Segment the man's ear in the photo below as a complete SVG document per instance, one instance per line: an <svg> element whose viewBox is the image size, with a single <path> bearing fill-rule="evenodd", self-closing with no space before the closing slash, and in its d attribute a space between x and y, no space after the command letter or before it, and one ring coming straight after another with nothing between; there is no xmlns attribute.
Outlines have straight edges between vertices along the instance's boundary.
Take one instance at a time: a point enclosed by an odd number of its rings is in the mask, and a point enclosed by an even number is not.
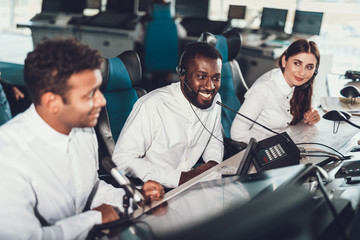
<svg viewBox="0 0 360 240"><path fill-rule="evenodd" d="M282 68L285 68L286 63L285 56L286 55L283 55L281 60Z"/></svg>
<svg viewBox="0 0 360 240"><path fill-rule="evenodd" d="M183 81L184 81L185 77L184 73L183 75L179 75L180 80Z"/></svg>
<svg viewBox="0 0 360 240"><path fill-rule="evenodd" d="M41 96L41 105L45 107L49 111L53 113L57 113L60 110L62 102L61 96L50 91L45 93Z"/></svg>

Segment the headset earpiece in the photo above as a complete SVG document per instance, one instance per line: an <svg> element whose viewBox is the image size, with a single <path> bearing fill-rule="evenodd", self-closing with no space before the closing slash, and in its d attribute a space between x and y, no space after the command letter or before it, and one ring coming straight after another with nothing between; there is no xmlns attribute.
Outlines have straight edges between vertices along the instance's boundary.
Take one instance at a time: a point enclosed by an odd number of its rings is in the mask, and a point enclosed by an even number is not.
<svg viewBox="0 0 360 240"><path fill-rule="evenodd" d="M176 68L176 72L177 72L179 76L184 76L186 72L184 67L180 65L179 64Z"/></svg>
<svg viewBox="0 0 360 240"><path fill-rule="evenodd" d="M184 76L186 73L185 67L184 67L182 62L183 60L183 58L186 52L186 48L183 53L182 53L180 57L178 66L176 68L176 72L177 72L179 76Z"/></svg>
<svg viewBox="0 0 360 240"><path fill-rule="evenodd" d="M316 77L317 73L318 75L318 71L317 68L314 72L313 77L312 75L313 78Z"/></svg>
<svg viewBox="0 0 360 240"><path fill-rule="evenodd" d="M304 84L300 86L299 86L302 90L306 90L310 85L311 83L318 73L318 70L316 69L313 74L313 75L309 81Z"/></svg>

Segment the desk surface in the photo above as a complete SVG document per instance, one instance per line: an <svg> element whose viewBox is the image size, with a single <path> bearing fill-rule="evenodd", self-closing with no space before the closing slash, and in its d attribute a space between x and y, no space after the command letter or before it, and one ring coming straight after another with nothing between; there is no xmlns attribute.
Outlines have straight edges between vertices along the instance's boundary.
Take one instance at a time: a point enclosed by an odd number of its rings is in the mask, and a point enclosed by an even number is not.
<svg viewBox="0 0 360 240"><path fill-rule="evenodd" d="M174 197L167 202L167 206L157 209L149 215L144 215L134 222L146 222L151 228L155 235L164 235L178 230L185 229L210 218L218 216L229 210L229 208L233 208L239 209L251 200L255 198L261 193L269 193L276 190L293 179L304 171L310 170L310 166L301 165L293 166L269 171L256 175L251 175L237 176L196 183L181 194Z"/></svg>
<svg viewBox="0 0 360 240"><path fill-rule="evenodd" d="M144 215L140 217L141 221L145 221L155 229L161 233L162 229L166 229L178 226L183 228L185 223L192 223L193 220L200 221L204 218L208 218L210 215L203 215L189 207L193 205L197 206L200 212L206 212L211 215L222 211L234 200L244 203L250 200L259 193L270 186L276 188L281 185L281 181L286 182L286 178L289 178L289 172L284 171L281 179L280 175L267 182L266 181L261 184L245 183L234 181L237 177L224 180L220 179L222 169L227 166L237 167L244 152L240 152L222 163L207 171L166 194L164 201L152 203L151 209L157 206L167 200L169 212L162 217L155 221L154 218L159 218L154 215ZM359 130L347 124L340 124L339 132L335 134L332 132L333 126L333 122L323 119L319 123L314 125L302 124L291 126L285 129L294 141L295 143L306 142L313 142L327 145L339 151L344 154L349 155L349 150L360 138ZM345 211L353 211L359 206L360 192L360 186L347 185L344 179L334 179L334 174L340 167L340 162L331 166L328 172L331 180L326 186L335 204L341 205L340 209L348 209ZM304 163L318 163L326 158L303 158L300 165L304 166ZM307 150L320 149L333 153L330 149L315 145L308 144L304 146ZM197 203L196 199L219 199L219 195L223 200L216 201L209 200L210 207L201 201ZM139 217L143 211L139 210L134 213L134 217ZM180 224L180 215L189 219ZM355 159L360 159L360 154L353 154ZM203 189L196 193L192 192L196 189ZM215 195L210 196L208 191ZM327 218L332 217L329 213ZM226 196L225 192L231 194ZM150 207L144 210L149 211ZM211 210L203 208L210 208ZM351 219L348 215L347 218ZM272 172L272 170L266 172Z"/></svg>

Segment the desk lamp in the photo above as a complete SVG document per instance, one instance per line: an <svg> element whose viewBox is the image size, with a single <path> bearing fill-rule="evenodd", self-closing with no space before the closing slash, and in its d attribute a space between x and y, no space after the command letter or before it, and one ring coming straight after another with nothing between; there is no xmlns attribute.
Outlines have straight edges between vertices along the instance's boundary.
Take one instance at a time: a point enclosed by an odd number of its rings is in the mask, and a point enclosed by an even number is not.
<svg viewBox="0 0 360 240"><path fill-rule="evenodd" d="M345 97L348 98L350 98L350 101L351 105L355 105L356 99L358 97L360 97L360 91L357 87L350 85L349 85L340 90L340 94Z"/></svg>
<svg viewBox="0 0 360 240"><path fill-rule="evenodd" d="M329 120L334 121L333 133L337 133L339 127L340 121L344 121L355 127L360 129L360 126L357 125L353 123L348 120L350 118L350 114L346 112L342 111L335 110L331 110L323 115L323 118ZM338 123L338 125L336 129L335 128L335 121L339 122Z"/></svg>

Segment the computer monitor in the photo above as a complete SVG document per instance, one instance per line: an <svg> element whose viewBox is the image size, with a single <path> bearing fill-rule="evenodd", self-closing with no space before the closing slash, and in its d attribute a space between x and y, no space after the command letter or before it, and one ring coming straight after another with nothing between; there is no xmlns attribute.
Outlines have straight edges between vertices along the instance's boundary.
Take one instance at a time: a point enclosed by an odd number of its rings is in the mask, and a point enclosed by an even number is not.
<svg viewBox="0 0 360 240"><path fill-rule="evenodd" d="M42 12L51 13L63 13L78 14L82 14L87 4L87 0L43 0L42 5Z"/></svg>
<svg viewBox="0 0 360 240"><path fill-rule="evenodd" d="M208 18L209 6L209 0L176 0L175 5L175 11L176 17L184 18L188 17L207 18Z"/></svg>
<svg viewBox="0 0 360 240"><path fill-rule="evenodd" d="M253 166L253 160L255 152L255 150L257 146L257 142L255 138L251 138L248 144L246 149L243 151L245 151L241 161L240 162L236 172L236 175L245 175L249 173L251 166Z"/></svg>
<svg viewBox="0 0 360 240"><path fill-rule="evenodd" d="M323 13L321 12L316 12L304 11L296 10L295 15L292 31L293 33L297 33L313 35L319 35L322 22Z"/></svg>
<svg viewBox="0 0 360 240"><path fill-rule="evenodd" d="M106 12L118 13L131 14L135 14L135 5L134 0L107 0L106 7Z"/></svg>
<svg viewBox="0 0 360 240"><path fill-rule="evenodd" d="M145 15L147 12L151 4L151 0L135 0L135 14L138 15Z"/></svg>
<svg viewBox="0 0 360 240"><path fill-rule="evenodd" d="M269 30L284 31L287 16L288 10L284 9L270 8L263 8L262 13L260 28L261 29Z"/></svg>
<svg viewBox="0 0 360 240"><path fill-rule="evenodd" d="M229 5L228 18L229 19L245 19L246 7L247 6L239 5Z"/></svg>
<svg viewBox="0 0 360 240"><path fill-rule="evenodd" d="M87 0L86 3L86 8L89 9L101 9L101 0Z"/></svg>

